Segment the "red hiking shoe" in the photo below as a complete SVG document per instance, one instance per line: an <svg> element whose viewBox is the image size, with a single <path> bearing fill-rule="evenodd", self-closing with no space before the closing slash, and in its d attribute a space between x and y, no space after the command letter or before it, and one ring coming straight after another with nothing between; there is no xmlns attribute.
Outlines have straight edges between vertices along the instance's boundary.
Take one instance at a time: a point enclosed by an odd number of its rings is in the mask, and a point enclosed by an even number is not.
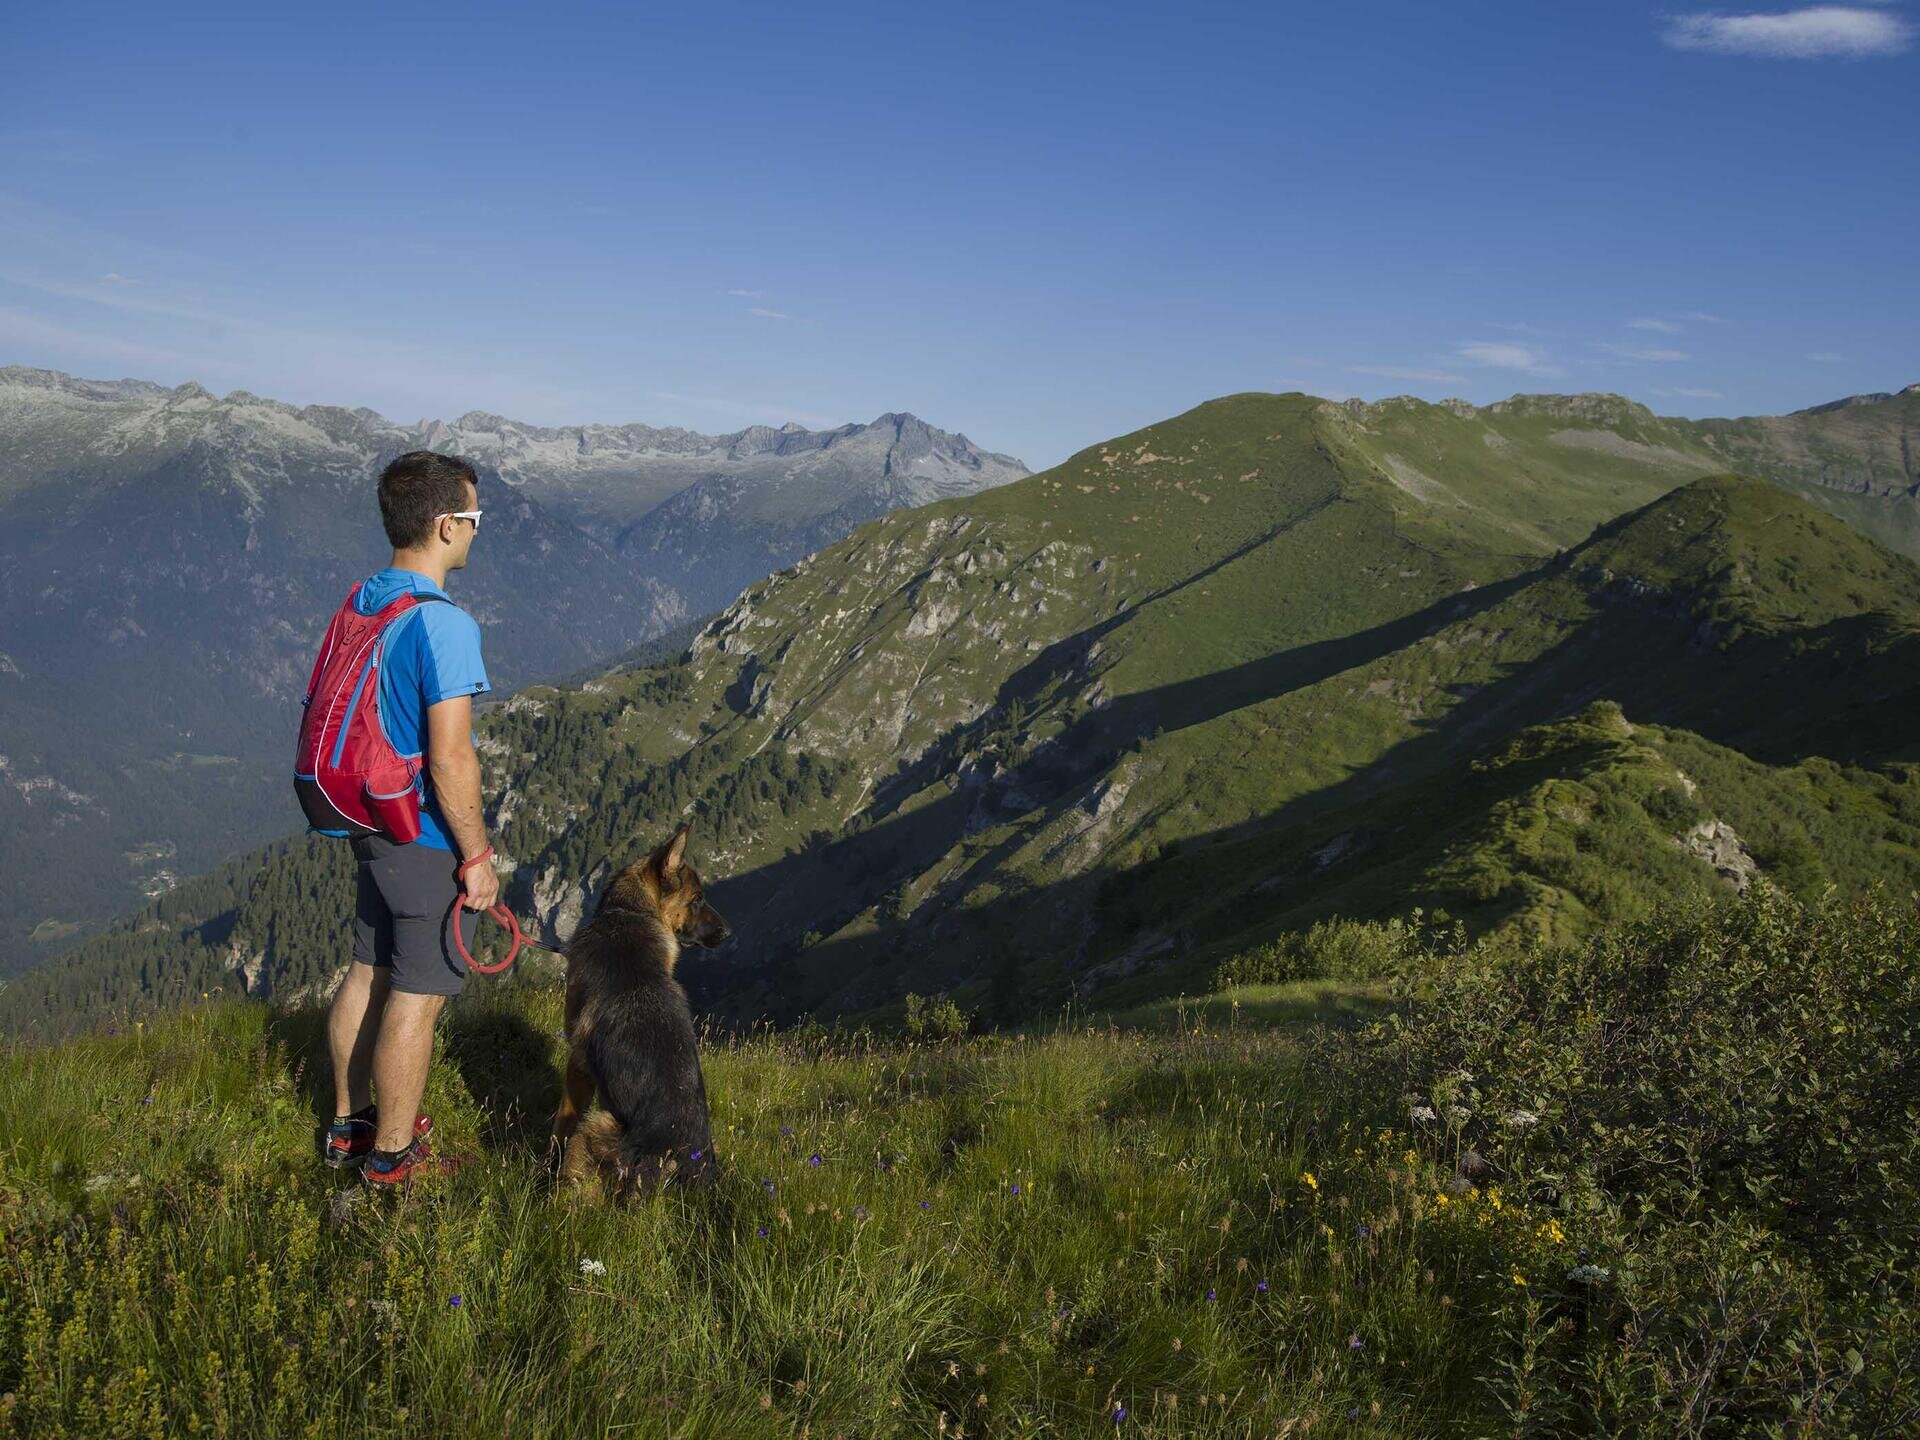
<svg viewBox="0 0 1920 1440"><path fill-rule="evenodd" d="M390 1163L384 1163L376 1156L370 1155L361 1168L361 1178L365 1184L376 1188L403 1189L416 1179L438 1178L451 1173L465 1163L465 1157L435 1155L428 1141L417 1137L398 1158Z"/></svg>
<svg viewBox="0 0 1920 1440"><path fill-rule="evenodd" d="M362 1112L353 1116L337 1118L330 1123L324 1142L323 1157L326 1164L335 1168L349 1168L361 1165L374 1148L377 1126L377 1111L371 1119ZM415 1120L414 1135L417 1140L425 1137L432 1131L432 1122L429 1116L422 1114Z"/></svg>

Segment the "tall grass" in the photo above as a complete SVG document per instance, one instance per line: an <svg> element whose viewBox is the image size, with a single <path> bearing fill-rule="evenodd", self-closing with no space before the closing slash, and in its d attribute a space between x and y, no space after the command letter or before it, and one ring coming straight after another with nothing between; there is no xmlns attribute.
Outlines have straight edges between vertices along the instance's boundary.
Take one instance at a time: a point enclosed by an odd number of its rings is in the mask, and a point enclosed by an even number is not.
<svg viewBox="0 0 1920 1440"><path fill-rule="evenodd" d="M457 1176L402 1197L368 1196L313 1158L326 1089L318 1018L215 1000L127 1031L0 1054L0 1426L18 1435L894 1436L1477 1436L1499 1434L1866 1434L1913 1396L1895 1350L1912 1337L1913 1236L1875 1239L1824 1284L1806 1238L1783 1218L1792 1187L1747 1205L1727 1190L1660 1190L1657 1205L1609 1190L1631 1169L1580 1170L1581 1133L1618 1079L1554 1065L1593 1016L1645 998L1599 990L1618 974L1589 951L1434 958L1394 1018L1324 1024L1326 985L1267 990L1106 1025L935 1044L763 1034L708 1050L720 1184L622 1211L553 1189L541 1165L545 1113L558 1096L559 996L532 988L486 990L449 1013L428 1098L442 1146L475 1157ZM1912 942L1893 912L1821 920L1784 903L1763 928L1742 932L1755 965L1813 939L1826 947L1822 986L1856 968L1888 978L1843 1016L1863 1038L1819 1052L1875 1057L1883 1103L1902 1105L1886 1016L1901 1016L1893 946ZM1869 1173L1821 1189L1885 1227L1911 1217L1911 1183ZM1872 1129L1869 1168L1901 1159L1884 1124ZM1860 1125L1846 1075L1824 1074L1830 1100ZM1688 953L1707 965L1717 934L1700 920ZM1517 1132L1501 1118L1525 1103L1542 1118ZM1549 972L1596 987L1574 1005ZM1662 1153L1650 1138L1630 1152L1651 1167ZM1638 941L1671 974L1674 949ZM1753 1375L1808 1383L1759 1390Z"/></svg>

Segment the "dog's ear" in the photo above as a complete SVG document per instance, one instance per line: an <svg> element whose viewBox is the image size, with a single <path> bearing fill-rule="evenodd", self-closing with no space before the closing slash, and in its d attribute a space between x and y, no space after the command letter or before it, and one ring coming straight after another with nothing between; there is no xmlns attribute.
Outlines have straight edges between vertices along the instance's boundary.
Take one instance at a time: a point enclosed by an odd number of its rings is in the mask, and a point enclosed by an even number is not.
<svg viewBox="0 0 1920 1440"><path fill-rule="evenodd" d="M661 852L660 869L663 877L672 878L677 876L683 861L690 825L683 823L667 843Z"/></svg>

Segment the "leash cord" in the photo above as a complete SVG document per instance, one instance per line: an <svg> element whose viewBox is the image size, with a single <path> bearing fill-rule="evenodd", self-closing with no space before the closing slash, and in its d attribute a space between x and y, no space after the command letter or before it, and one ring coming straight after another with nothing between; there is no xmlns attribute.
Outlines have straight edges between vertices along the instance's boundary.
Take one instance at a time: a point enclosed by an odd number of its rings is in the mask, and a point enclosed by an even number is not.
<svg viewBox="0 0 1920 1440"><path fill-rule="evenodd" d="M469 905L463 881L468 870L484 862L490 862L496 852L489 845L484 851L459 865L455 877L463 883L456 904L452 927L455 948L469 968L479 973L489 975L498 973L511 966L525 941L516 918L504 903L498 903L485 912L510 933L510 945L505 958L495 964L482 964L469 954L464 938L458 912Z"/></svg>

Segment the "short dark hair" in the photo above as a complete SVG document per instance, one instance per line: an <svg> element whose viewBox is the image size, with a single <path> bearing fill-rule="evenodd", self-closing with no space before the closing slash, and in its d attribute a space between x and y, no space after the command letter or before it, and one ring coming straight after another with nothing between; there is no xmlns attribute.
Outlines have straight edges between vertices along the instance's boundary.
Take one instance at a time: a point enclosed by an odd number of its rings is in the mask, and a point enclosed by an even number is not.
<svg viewBox="0 0 1920 1440"><path fill-rule="evenodd" d="M396 550L424 544L432 534L435 516L467 509L465 483L478 484L478 476L472 464L460 457L422 449L400 454L385 467L378 481L379 504L386 535Z"/></svg>

